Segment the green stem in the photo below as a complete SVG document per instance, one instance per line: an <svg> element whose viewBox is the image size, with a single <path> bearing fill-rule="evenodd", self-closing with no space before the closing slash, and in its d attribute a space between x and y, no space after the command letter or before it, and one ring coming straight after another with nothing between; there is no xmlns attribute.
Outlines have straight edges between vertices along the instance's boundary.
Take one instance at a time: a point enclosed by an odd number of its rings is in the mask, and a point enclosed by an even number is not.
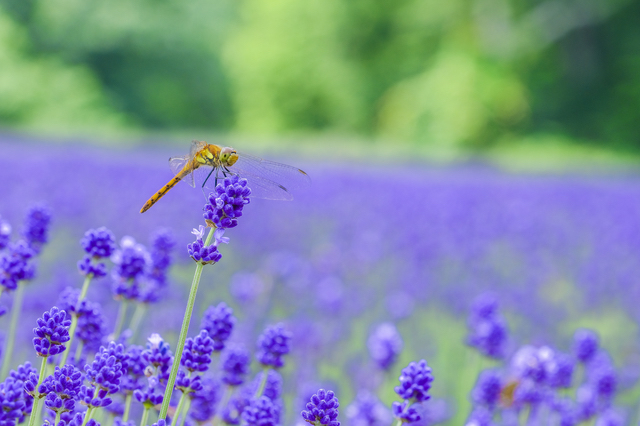
<svg viewBox="0 0 640 426"><path fill-rule="evenodd" d="M134 393L128 393L126 396L125 401L125 405L124 412L122 418L122 422L123 424L127 422L128 420L133 394Z"/></svg>
<svg viewBox="0 0 640 426"><path fill-rule="evenodd" d="M183 411L183 415L181 419L180 426L184 426L190 406L191 402L191 398L187 398L185 402L184 410Z"/></svg>
<svg viewBox="0 0 640 426"><path fill-rule="evenodd" d="M76 349L76 352L74 356L74 361L75 359L76 364L79 363L82 353L84 345L84 342L80 341Z"/></svg>
<svg viewBox="0 0 640 426"><path fill-rule="evenodd" d="M392 424L392 426L401 426L402 424L403 423L401 418L396 418Z"/></svg>
<svg viewBox="0 0 640 426"><path fill-rule="evenodd" d="M22 299L23 301L25 283L21 281L17 285L17 290L16 288L12 309L12 313L8 333L7 342L4 353L4 357L0 374L0 376L4 381L8 374L15 341L15 335L18 322L19 314L22 308Z"/></svg>
<svg viewBox="0 0 640 426"><path fill-rule="evenodd" d="M113 340L117 340L121 333L125 318L128 305L128 299L123 299L119 308L116 324L114 331Z"/></svg>
<svg viewBox="0 0 640 426"><path fill-rule="evenodd" d="M184 403L187 398L186 399L187 392L183 392L181 396L177 407L172 420L171 426L175 426L177 425L177 421L183 407Z"/></svg>
<svg viewBox="0 0 640 426"><path fill-rule="evenodd" d="M232 389L234 389L230 386L226 386L224 394L221 402L220 403L212 420L212 424L213 426L217 426L220 422L220 418L217 413L222 412L228 403L230 399L232 393Z"/></svg>
<svg viewBox="0 0 640 426"><path fill-rule="evenodd" d="M175 354L171 372L167 385L159 417L159 419L166 419L167 414L181 358L188 330L198 288L204 264L198 262L196 268L192 284L182 325ZM208 246L214 234L215 229L210 227L204 246Z"/></svg>
<svg viewBox="0 0 640 426"><path fill-rule="evenodd" d="M86 296L88 289L90 283L93 277L93 273L89 273L85 278L81 292L77 303L78 305L83 301Z"/></svg>
<svg viewBox="0 0 640 426"><path fill-rule="evenodd" d="M69 330L69 334L70 338L67 344L67 350L64 351L60 360L59 366L61 367L65 365L68 356L71 350L71 346L73 342L76 328L78 321L77 314L73 312L71 320L71 325Z"/></svg>
<svg viewBox="0 0 640 426"><path fill-rule="evenodd" d="M142 319L146 311L147 305L146 303L137 303L136 308L133 315L130 323L130 327L129 327L132 332L132 341L136 340L139 327Z"/></svg>
<svg viewBox="0 0 640 426"><path fill-rule="evenodd" d="M149 413L149 408L145 407L144 411L143 412L140 424L140 426L146 426Z"/></svg>
<svg viewBox="0 0 640 426"><path fill-rule="evenodd" d="M84 419L82 426L85 426L89 420L91 420L94 414L95 410L96 407L90 405L85 414ZM95 391L92 400L96 398L99 392L100 388L96 386Z"/></svg>
<svg viewBox="0 0 640 426"><path fill-rule="evenodd" d="M60 419L60 412L56 412L56 418L55 416L54 426L58 426L57 425Z"/></svg>
<svg viewBox="0 0 640 426"><path fill-rule="evenodd" d="M42 382L46 370L47 364L47 357L43 357L39 374L38 384L37 384L35 392L36 392L36 396L34 396L34 400L32 409L31 414L29 420L29 426L35 426L35 421L38 416L37 414L38 410L38 406L40 401L40 397L38 397L38 390L39 386Z"/></svg>
<svg viewBox="0 0 640 426"><path fill-rule="evenodd" d="M264 368L263 368L261 381L256 392L255 397L256 398L257 398L261 397L264 391L266 385L267 377L269 372L267 367L266 367Z"/></svg>

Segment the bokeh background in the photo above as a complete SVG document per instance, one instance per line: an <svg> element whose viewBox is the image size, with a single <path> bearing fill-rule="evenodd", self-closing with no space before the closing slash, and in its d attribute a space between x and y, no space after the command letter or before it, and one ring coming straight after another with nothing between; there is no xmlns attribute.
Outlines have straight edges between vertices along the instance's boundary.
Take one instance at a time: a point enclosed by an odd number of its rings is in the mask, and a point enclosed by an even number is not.
<svg viewBox="0 0 640 426"><path fill-rule="evenodd" d="M53 213L51 244L43 253L23 323L22 358L32 359L27 338L35 320L66 285L81 286L74 264L83 255L77 242L87 229L106 225L119 237L129 235L144 243L156 228L171 228L178 242L170 292L158 309L150 311L141 336L157 331L174 343L184 308L166 300L185 299L193 268L185 248L201 219L201 192L178 186L143 216L137 212L147 198L171 177L166 158L187 153L192 138L226 145L306 169L314 185L290 203L257 200L248 207L218 266L206 269L196 314L222 299L234 308L242 326L235 338L250 346L265 324L284 320L298 337L285 377L287 424L296 424L302 396L316 384L335 389L345 408L363 388L376 393L387 407L397 399L392 389L402 366L424 357L434 369L434 399L428 423L462 424L471 407L468 395L482 366L498 365L496 361L480 361L465 343L466 317L473 298L488 291L497 299L508 321L511 351L524 344L547 345L569 353L572 333L581 326L596 330L613 358L622 390L615 400L631 424L638 424L638 403L640 268L640 132L640 2L627 0L553 0L522 2L510 0L217 0L108 0L0 0L0 215L12 224L16 238L28 207L44 203ZM389 373L380 371L368 356L367 339L383 321L396 324L405 345ZM117 308L106 280L91 290L112 321Z"/></svg>

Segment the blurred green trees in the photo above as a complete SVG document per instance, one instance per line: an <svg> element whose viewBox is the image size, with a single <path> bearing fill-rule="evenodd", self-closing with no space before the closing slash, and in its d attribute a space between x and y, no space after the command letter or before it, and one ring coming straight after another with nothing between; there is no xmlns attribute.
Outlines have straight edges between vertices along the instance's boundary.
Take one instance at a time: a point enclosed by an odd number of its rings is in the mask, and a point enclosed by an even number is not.
<svg viewBox="0 0 640 426"><path fill-rule="evenodd" d="M524 3L513 0L243 0L109 0L0 0L0 91L9 101L0 106L0 125L45 126L49 123L77 127L134 125L149 128L203 128L271 135L289 132L331 131L445 146L483 147L514 135L550 133L612 145L640 147L636 124L640 119L640 34L636 29L640 14L640 3L629 0L540 0Z"/></svg>

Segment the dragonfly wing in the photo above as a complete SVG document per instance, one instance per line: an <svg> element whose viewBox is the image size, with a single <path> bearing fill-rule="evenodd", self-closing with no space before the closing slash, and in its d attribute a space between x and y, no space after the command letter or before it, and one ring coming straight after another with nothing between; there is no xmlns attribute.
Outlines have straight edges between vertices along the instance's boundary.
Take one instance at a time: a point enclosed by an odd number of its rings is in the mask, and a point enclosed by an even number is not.
<svg viewBox="0 0 640 426"><path fill-rule="evenodd" d="M188 164L191 160L191 156L182 156L180 157L171 157L169 160L169 164L172 171L175 176L182 171L186 164ZM185 176L182 180L186 182L193 187L195 186L193 173L189 173L189 174Z"/></svg>
<svg viewBox="0 0 640 426"><path fill-rule="evenodd" d="M193 140L192 140L189 157L194 158L199 151L200 151L207 146L207 143L203 141Z"/></svg>
<svg viewBox="0 0 640 426"><path fill-rule="evenodd" d="M254 195L258 198L272 199L277 200L290 200L296 192L301 192L305 190L309 187L311 182L309 176L303 171L295 167L272 161L267 160L242 153L238 153L238 160L228 169L242 177L247 179Z"/></svg>

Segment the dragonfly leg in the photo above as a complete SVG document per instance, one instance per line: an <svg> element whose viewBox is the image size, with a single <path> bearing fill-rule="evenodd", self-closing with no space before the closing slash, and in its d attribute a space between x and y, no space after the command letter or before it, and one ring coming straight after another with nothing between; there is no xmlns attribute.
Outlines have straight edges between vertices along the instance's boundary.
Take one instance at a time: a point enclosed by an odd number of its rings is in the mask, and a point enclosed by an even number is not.
<svg viewBox="0 0 640 426"><path fill-rule="evenodd" d="M211 173L212 175L214 169L212 168L211 172L208 174L206 178L203 182L201 187L204 197L205 195L205 200L207 197L205 193L205 187L206 183L211 176ZM217 183L217 168L215 168L216 170L216 185Z"/></svg>

